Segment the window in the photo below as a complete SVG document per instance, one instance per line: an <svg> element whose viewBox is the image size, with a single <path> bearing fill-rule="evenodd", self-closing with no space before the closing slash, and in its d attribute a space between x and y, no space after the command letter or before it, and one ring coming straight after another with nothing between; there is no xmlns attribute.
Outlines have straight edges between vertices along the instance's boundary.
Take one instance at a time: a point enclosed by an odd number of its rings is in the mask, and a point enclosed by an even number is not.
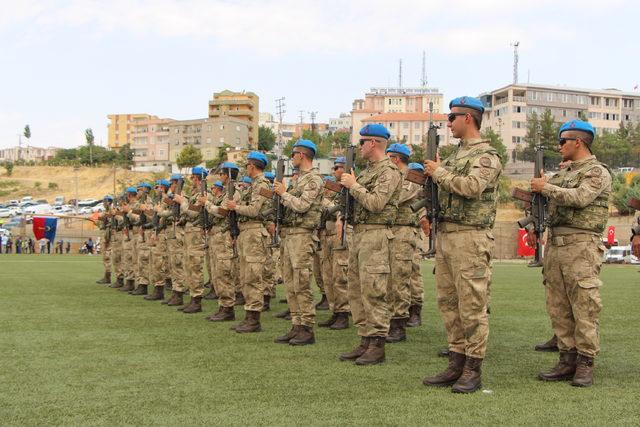
<svg viewBox="0 0 640 427"><path fill-rule="evenodd" d="M522 137L518 136L512 136L512 143L517 144L521 143L522 141Z"/></svg>
<svg viewBox="0 0 640 427"><path fill-rule="evenodd" d="M159 152L159 155L163 155L164 154L164 150L160 149L162 150L159 150L158 154Z"/></svg>
<svg viewBox="0 0 640 427"><path fill-rule="evenodd" d="M420 122L415 122L414 125L414 129L419 130L420 128Z"/></svg>
<svg viewBox="0 0 640 427"><path fill-rule="evenodd" d="M409 129L409 122L402 122L403 128L404 129Z"/></svg>
<svg viewBox="0 0 640 427"><path fill-rule="evenodd" d="M207 125L207 131L210 131L208 132L212 131L212 126L211 125Z"/></svg>
<svg viewBox="0 0 640 427"><path fill-rule="evenodd" d="M236 145L239 145L240 143L240 138L238 137L236 137Z"/></svg>
<svg viewBox="0 0 640 427"><path fill-rule="evenodd" d="M175 130L176 135L177 134L179 134L179 130L177 127Z"/></svg>
<svg viewBox="0 0 640 427"><path fill-rule="evenodd" d="M562 110L562 115L563 117L567 117L567 110L565 109Z"/></svg>
<svg viewBox="0 0 640 427"><path fill-rule="evenodd" d="M514 106L513 109L513 113L522 113L523 111L522 112L523 107L519 106Z"/></svg>
<svg viewBox="0 0 640 427"><path fill-rule="evenodd" d="M524 128L525 126L525 122L517 121L513 121L512 124L512 128L518 128L516 129Z"/></svg>
<svg viewBox="0 0 640 427"><path fill-rule="evenodd" d="M211 138L209 137L207 138L206 139L206 144L211 144Z"/></svg>
<svg viewBox="0 0 640 427"><path fill-rule="evenodd" d="M240 126L238 125L236 125L236 131L240 132L238 131L240 131Z"/></svg>
<svg viewBox="0 0 640 427"><path fill-rule="evenodd" d="M630 116L629 114L625 114L624 119L626 121L630 121Z"/></svg>
<svg viewBox="0 0 640 427"><path fill-rule="evenodd" d="M220 137L219 140L220 143L224 143L224 137Z"/></svg>
<svg viewBox="0 0 640 427"><path fill-rule="evenodd" d="M389 128L394 128L394 123L392 122L389 123Z"/></svg>
<svg viewBox="0 0 640 427"><path fill-rule="evenodd" d="M418 134L414 134L414 142L420 142L421 140L421 136Z"/></svg>
<svg viewBox="0 0 640 427"><path fill-rule="evenodd" d="M552 102L554 98L554 94L551 92L547 92L546 95L546 101L548 102Z"/></svg>
<svg viewBox="0 0 640 427"><path fill-rule="evenodd" d="M592 96L591 98L590 96L590 101L591 105L598 106L600 105L600 99L601 98Z"/></svg>
<svg viewBox="0 0 640 427"><path fill-rule="evenodd" d="M224 126L222 123L220 126L220 130L224 130Z"/></svg>

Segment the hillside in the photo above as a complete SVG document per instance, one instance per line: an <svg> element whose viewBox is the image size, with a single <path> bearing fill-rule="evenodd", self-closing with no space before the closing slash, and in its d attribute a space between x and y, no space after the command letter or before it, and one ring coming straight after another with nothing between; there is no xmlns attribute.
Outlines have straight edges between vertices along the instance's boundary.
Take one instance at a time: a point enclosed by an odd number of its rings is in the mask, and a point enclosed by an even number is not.
<svg viewBox="0 0 640 427"><path fill-rule="evenodd" d="M76 197L76 173L72 167L35 166L34 167L16 166L9 178L3 168L0 177L0 203L12 199L18 199L25 196L31 196L35 199L45 199L52 203L56 196L63 195L67 201ZM97 167L92 168L82 167L77 170L77 195L79 199L91 198L100 199L106 194L112 194L114 190L114 169ZM122 169L115 169L116 179L115 187L119 193L125 185L134 184L143 180L154 180L165 176L147 172L134 172Z"/></svg>

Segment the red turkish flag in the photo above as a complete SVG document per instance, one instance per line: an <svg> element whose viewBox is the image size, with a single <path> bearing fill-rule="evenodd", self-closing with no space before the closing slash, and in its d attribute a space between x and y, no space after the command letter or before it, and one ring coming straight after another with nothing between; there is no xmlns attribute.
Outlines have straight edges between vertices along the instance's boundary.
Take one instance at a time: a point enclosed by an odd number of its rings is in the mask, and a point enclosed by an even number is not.
<svg viewBox="0 0 640 427"><path fill-rule="evenodd" d="M522 257L529 256L535 256L535 247L529 247L527 240L527 231L523 229L519 229L519 233L518 246L517 255Z"/></svg>
<svg viewBox="0 0 640 427"><path fill-rule="evenodd" d="M615 226L609 226L607 234L607 240L609 245L614 245L615 241Z"/></svg>

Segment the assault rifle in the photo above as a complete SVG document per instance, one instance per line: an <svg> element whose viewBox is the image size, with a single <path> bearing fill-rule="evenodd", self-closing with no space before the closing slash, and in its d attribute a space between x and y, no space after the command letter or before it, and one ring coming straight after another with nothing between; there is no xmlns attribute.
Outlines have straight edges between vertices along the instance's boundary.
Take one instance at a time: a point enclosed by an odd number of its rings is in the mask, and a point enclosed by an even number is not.
<svg viewBox="0 0 640 427"><path fill-rule="evenodd" d="M347 242L347 225L354 223L355 200L350 193L348 188L344 187L339 183L330 181L325 181L324 188L334 192L341 193L341 202L335 207L327 211L327 215L331 215L339 210L341 212L342 222L341 247L337 249L346 248ZM351 173L355 163L355 146L351 145L347 151L345 167L345 173Z"/></svg>
<svg viewBox="0 0 640 427"><path fill-rule="evenodd" d="M429 249L425 255L429 258L435 256L438 227L440 220L440 207L438 199L438 187L435 181L430 177L418 170L409 170L405 179L409 181L423 186L424 198L415 201L409 206L413 212L417 212L426 207L426 216L430 222L429 239ZM439 136L437 133L438 127L432 121L433 105L430 101L429 106L430 112L425 155L428 160L436 161L439 144Z"/></svg>
<svg viewBox="0 0 640 427"><path fill-rule="evenodd" d="M516 199L525 202L525 211L529 211L529 215L517 221L520 228L525 228L532 223L533 230L537 238L534 260L527 265L530 267L542 267L542 245L541 240L546 228L546 220L547 198L541 194L527 191L515 187L512 191L512 196ZM544 152L542 147L539 143L536 147L534 166L534 178L541 178L541 172L544 167Z"/></svg>
<svg viewBox="0 0 640 427"><path fill-rule="evenodd" d="M274 221L275 225L275 231L272 237L272 241L269 247L279 247L279 236L284 216L284 207L282 203L281 198L275 191L263 188L260 188L258 194L264 197L272 200L272 206L263 213L263 216L268 217L275 215ZM285 169L285 160L281 158L277 160L276 167L276 173L274 181L283 182Z"/></svg>
<svg viewBox="0 0 640 427"><path fill-rule="evenodd" d="M205 240L204 245L205 249L209 248L208 247L208 239L209 221L208 212L205 206L201 206L201 216L200 220ZM200 186L200 194L206 197L208 192L207 185L206 177L204 171L202 172L200 179L201 179Z"/></svg>
<svg viewBox="0 0 640 427"><path fill-rule="evenodd" d="M172 208L172 212L174 232L175 237L175 231L176 226L180 219L180 204L173 200L173 195L181 195L184 184L184 179L180 178L177 182L175 189L173 193L168 194L168 198L173 202L171 206Z"/></svg>

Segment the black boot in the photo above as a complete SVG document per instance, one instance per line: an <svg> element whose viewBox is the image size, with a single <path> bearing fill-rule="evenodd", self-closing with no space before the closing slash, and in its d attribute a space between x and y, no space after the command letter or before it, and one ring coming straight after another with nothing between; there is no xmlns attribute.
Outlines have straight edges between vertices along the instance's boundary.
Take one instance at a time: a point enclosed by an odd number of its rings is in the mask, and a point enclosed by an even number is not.
<svg viewBox="0 0 640 427"><path fill-rule="evenodd" d="M329 305L328 301L326 297L326 294L322 294L322 297L319 303L317 303L315 307L317 311L318 310L327 310L329 309Z"/></svg>
<svg viewBox="0 0 640 427"><path fill-rule="evenodd" d="M338 318L338 313L333 312L331 317L327 320L323 322L319 322L318 325L318 327L329 327L335 323Z"/></svg>
<svg viewBox="0 0 640 427"><path fill-rule="evenodd" d="M147 295L148 291L148 285L144 284L140 284L135 290L130 293L132 295Z"/></svg>

